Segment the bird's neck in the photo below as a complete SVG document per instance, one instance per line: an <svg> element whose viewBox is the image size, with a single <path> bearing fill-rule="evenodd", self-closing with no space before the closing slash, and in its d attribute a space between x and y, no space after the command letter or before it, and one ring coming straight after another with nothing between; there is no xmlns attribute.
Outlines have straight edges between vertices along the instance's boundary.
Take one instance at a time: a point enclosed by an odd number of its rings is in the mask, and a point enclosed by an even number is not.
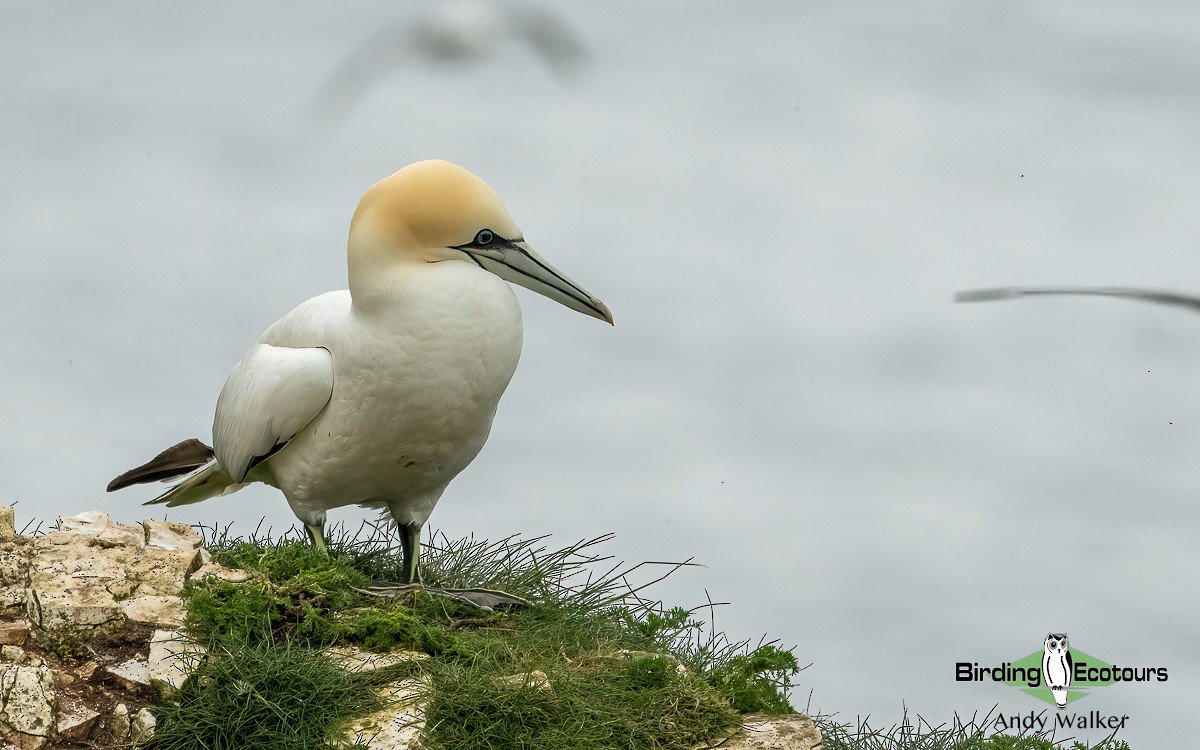
<svg viewBox="0 0 1200 750"><path fill-rule="evenodd" d="M378 313L394 309L407 296L407 292L419 270L406 263L402 264L393 263L385 265L351 264L348 282L354 308L359 312L370 313Z"/></svg>
<svg viewBox="0 0 1200 750"><path fill-rule="evenodd" d="M418 272L419 261L400 258L387 243L379 241L373 234L353 225L348 246L348 283L355 308L365 312L392 307L403 292L404 282Z"/></svg>

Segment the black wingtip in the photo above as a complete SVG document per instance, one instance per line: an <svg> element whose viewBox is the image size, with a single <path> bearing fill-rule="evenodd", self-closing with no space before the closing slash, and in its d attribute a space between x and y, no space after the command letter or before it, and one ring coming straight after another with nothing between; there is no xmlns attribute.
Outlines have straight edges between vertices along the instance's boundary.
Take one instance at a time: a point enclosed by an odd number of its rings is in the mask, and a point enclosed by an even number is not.
<svg viewBox="0 0 1200 750"><path fill-rule="evenodd" d="M146 463L123 473L112 480L107 486L107 492L112 492L132 485L165 480L188 473L204 465L214 457L213 449L197 439L188 439L165 450Z"/></svg>

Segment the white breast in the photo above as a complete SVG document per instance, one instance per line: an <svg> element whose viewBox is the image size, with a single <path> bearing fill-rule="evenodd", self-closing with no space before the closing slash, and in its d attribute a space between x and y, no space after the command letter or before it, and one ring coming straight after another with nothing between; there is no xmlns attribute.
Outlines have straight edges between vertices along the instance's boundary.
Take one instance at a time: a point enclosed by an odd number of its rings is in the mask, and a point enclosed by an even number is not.
<svg viewBox="0 0 1200 750"><path fill-rule="evenodd" d="M363 503L412 509L414 520L423 523L447 484L475 458L488 436L497 405L516 368L521 349L522 329L520 310L511 288L503 280L465 261L449 261L418 266L391 283L388 305L365 311L353 305L348 292L335 292L310 300L273 326L263 337L265 344L325 347L333 355L334 389L328 406L295 439L263 466L263 480L282 489L297 513Z"/></svg>

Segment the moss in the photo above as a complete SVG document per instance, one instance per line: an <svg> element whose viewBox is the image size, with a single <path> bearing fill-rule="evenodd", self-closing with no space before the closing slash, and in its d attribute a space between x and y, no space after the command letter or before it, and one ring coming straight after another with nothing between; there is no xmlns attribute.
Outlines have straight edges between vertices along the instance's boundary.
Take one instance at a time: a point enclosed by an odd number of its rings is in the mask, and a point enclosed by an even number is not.
<svg viewBox="0 0 1200 750"><path fill-rule="evenodd" d="M65 622L59 622L45 628L39 628L34 631L39 645L64 660L76 660L86 658L89 654L85 637L78 629Z"/></svg>
<svg viewBox="0 0 1200 750"><path fill-rule="evenodd" d="M185 627L199 639L234 638L249 641L269 639L282 623L287 603L267 580L254 580L239 584L232 584L214 577L207 577L199 581L191 581L185 586L184 596L188 603Z"/></svg>
<svg viewBox="0 0 1200 750"><path fill-rule="evenodd" d="M369 651L384 652L399 648L436 655L451 649L454 638L443 629L430 626L416 617L412 609L394 604L357 609L336 619L334 626L340 639L354 643Z"/></svg>
<svg viewBox="0 0 1200 750"><path fill-rule="evenodd" d="M359 590L369 586L370 578L354 567L352 559L343 555L326 555L305 542L292 541L273 546L263 547L247 542L213 553L213 559L220 564L261 573L270 581L278 586L282 594L312 601L318 606L335 609L342 609L357 605L363 597Z"/></svg>
<svg viewBox="0 0 1200 750"><path fill-rule="evenodd" d="M534 747L547 750L598 750L602 748L655 748L663 750L685 750L728 732L740 723L739 714L703 680L677 670L675 660L664 656L633 659L608 660L601 666L577 670L561 663L547 672L551 686L548 690L535 685L515 686L494 673L484 680L476 667L454 667L437 671L431 700L426 709L429 746L471 750L501 747Z"/></svg>
<svg viewBox="0 0 1200 750"><path fill-rule="evenodd" d="M301 542L290 542L265 548L249 543L240 543L212 555L221 564L260 573L264 577L246 583L232 584L211 576L188 584L184 591L189 603L187 622L189 629L201 637L237 638L254 641L284 636L313 644L327 644L336 641L340 633L330 614L360 604L365 596L358 590L369 584L369 579L345 558L328 556Z"/></svg>

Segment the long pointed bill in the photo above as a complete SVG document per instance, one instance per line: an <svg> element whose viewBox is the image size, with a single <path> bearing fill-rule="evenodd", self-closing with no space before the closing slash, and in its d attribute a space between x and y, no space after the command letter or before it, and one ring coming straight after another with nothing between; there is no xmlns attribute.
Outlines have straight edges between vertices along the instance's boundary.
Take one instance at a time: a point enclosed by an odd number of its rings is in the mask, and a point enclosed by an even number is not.
<svg viewBox="0 0 1200 750"><path fill-rule="evenodd" d="M506 247L492 247L484 248L466 247L460 248L485 269L504 279L550 298L572 309L612 324L613 320L611 313L603 302L589 293L543 258L524 242L514 242Z"/></svg>

